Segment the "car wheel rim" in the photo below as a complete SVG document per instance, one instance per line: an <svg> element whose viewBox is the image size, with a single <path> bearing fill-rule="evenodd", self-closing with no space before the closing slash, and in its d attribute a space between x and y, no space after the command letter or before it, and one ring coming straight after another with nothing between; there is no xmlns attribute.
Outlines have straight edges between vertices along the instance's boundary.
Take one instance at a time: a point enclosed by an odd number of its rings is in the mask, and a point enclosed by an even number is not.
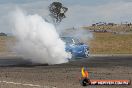
<svg viewBox="0 0 132 88"><path fill-rule="evenodd" d="M85 56L88 57L89 56L89 52L88 49L85 49Z"/></svg>

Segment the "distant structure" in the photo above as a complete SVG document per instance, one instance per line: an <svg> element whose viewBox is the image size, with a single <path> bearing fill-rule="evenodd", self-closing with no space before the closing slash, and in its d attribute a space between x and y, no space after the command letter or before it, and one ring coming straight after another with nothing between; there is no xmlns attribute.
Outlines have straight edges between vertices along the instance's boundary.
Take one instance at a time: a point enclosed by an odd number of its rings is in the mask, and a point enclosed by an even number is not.
<svg viewBox="0 0 132 88"><path fill-rule="evenodd" d="M121 22L121 24L117 24L112 22L111 23L101 22L97 22L99 23L95 23L90 26L116 26L116 25L120 26L118 25L123 26L132 26L132 23L130 22Z"/></svg>
<svg viewBox="0 0 132 88"><path fill-rule="evenodd" d="M0 36L7 36L7 34L6 34L2 32L1 31Z"/></svg>
<svg viewBox="0 0 132 88"><path fill-rule="evenodd" d="M96 23L91 25L94 26L113 26L118 24L112 23L100 22Z"/></svg>
<svg viewBox="0 0 132 88"><path fill-rule="evenodd" d="M65 18L66 18L65 14L68 10L68 8L63 6L62 3L58 2L53 2L53 3L49 5L50 16L55 19L54 22L56 23L60 23L64 17Z"/></svg>

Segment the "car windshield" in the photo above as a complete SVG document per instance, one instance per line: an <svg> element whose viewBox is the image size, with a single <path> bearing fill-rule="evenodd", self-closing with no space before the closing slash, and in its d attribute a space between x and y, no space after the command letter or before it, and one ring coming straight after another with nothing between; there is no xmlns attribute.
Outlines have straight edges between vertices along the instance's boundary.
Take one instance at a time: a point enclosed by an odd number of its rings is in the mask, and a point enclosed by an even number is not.
<svg viewBox="0 0 132 88"><path fill-rule="evenodd" d="M61 37L62 40L67 44L78 44L79 42L79 40L75 38L71 37Z"/></svg>

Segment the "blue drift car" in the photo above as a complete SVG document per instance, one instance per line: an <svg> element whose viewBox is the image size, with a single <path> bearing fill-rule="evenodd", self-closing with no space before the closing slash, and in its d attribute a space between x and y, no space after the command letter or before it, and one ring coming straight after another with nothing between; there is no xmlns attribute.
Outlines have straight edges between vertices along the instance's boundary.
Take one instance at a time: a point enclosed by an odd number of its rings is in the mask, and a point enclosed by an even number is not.
<svg viewBox="0 0 132 88"><path fill-rule="evenodd" d="M72 37L61 37L62 39L66 44L66 51L71 53L72 55L72 59L79 58L85 58L89 56L89 49L88 45L85 44L80 42L79 39Z"/></svg>

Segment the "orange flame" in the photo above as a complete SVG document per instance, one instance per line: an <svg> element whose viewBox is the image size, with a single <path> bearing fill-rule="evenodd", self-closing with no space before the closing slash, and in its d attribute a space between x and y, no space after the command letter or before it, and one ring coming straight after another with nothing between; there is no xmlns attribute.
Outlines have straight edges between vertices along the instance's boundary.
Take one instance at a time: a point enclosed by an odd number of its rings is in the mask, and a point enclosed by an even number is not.
<svg viewBox="0 0 132 88"><path fill-rule="evenodd" d="M82 71L81 71L83 79L84 78L88 78L89 75L87 70L85 69L83 68L85 67L82 67Z"/></svg>

